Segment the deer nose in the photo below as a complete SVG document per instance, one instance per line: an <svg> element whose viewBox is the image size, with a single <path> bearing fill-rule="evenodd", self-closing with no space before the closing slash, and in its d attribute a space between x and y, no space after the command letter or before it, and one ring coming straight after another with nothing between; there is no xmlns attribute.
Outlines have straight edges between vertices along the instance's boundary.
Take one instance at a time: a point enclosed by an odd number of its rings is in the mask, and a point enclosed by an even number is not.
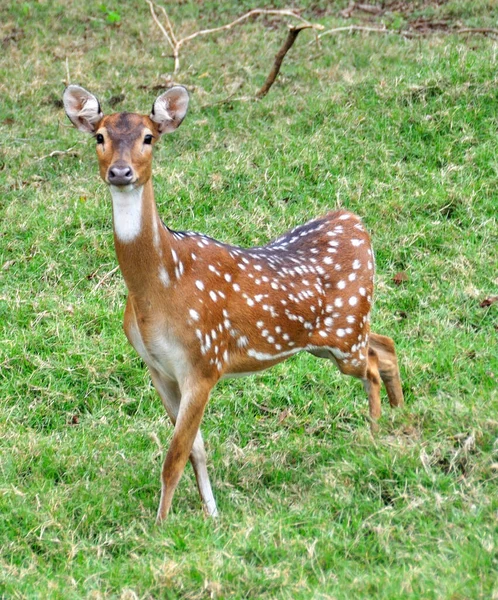
<svg viewBox="0 0 498 600"><path fill-rule="evenodd" d="M110 167L108 173L108 180L110 184L119 186L123 186L128 185L132 182L133 178L133 172L130 166L124 163L120 164L116 163Z"/></svg>

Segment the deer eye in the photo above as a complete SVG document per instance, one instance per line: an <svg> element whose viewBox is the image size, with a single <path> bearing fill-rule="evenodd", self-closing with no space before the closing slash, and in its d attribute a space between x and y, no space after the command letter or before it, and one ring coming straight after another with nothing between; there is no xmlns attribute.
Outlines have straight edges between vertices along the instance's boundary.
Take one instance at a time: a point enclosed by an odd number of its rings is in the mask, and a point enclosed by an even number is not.
<svg viewBox="0 0 498 600"><path fill-rule="evenodd" d="M104 142L104 136L101 134L96 134L95 138L98 145L99 144L103 144Z"/></svg>
<svg viewBox="0 0 498 600"><path fill-rule="evenodd" d="M145 136L143 142L145 144L151 144L153 139L153 136L150 134L146 135Z"/></svg>

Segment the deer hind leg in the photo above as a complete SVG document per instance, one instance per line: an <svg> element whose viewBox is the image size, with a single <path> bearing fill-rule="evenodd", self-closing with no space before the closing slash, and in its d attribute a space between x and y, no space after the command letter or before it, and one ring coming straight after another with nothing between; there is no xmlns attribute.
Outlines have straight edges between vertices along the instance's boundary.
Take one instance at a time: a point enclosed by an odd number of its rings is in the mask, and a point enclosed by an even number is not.
<svg viewBox="0 0 498 600"><path fill-rule="evenodd" d="M369 342L369 349L376 353L378 360L378 367L381 378L386 388L391 407L402 407L404 403L403 394L394 342L391 338L377 334L371 332Z"/></svg>
<svg viewBox="0 0 498 600"><path fill-rule="evenodd" d="M205 448L202 436L200 429L198 429L192 447L189 458L193 467L200 496L202 500L205 513L210 516L215 517L218 513L211 485L207 468L207 460ZM174 425L176 424L179 411L181 396L180 390L177 383L163 377L154 369L150 368L151 378L156 389L161 398L167 412ZM158 512L158 521L162 520ZM164 484L162 491L162 497L164 492ZM164 483L164 476L162 480Z"/></svg>
<svg viewBox="0 0 498 600"><path fill-rule="evenodd" d="M310 353L321 358L327 358L334 361L342 373L362 380L365 389L368 395L369 405L369 412L372 431L377 431L377 421L381 414L380 391L381 378L379 373L378 358L375 352L369 350L366 358L363 349L357 349L352 356L344 357L337 349L324 347L310 350Z"/></svg>

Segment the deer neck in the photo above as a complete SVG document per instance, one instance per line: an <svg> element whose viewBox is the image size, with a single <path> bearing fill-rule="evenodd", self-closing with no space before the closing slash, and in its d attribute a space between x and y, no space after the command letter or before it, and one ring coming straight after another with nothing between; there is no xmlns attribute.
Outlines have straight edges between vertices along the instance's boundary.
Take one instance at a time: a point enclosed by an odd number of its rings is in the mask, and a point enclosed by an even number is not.
<svg viewBox="0 0 498 600"><path fill-rule="evenodd" d="M148 295L150 287L159 283L167 289L173 279L174 268L172 251L173 236L164 226L159 216L154 198L152 183L150 179L142 187L126 190L122 190L114 186L110 187L112 197L114 238L116 254L125 282L130 293L134 296L139 297Z"/></svg>

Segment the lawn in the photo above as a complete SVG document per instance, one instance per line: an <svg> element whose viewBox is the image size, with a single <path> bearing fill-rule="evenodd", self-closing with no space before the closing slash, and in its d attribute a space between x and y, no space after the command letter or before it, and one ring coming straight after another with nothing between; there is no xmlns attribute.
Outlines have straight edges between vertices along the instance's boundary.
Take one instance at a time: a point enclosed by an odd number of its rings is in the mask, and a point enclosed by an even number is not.
<svg viewBox="0 0 498 600"><path fill-rule="evenodd" d="M181 48L181 69L174 75L171 52L143 0L103 5L99 2L5 0L0 7L0 188L0 598L72 599L277 598L294 599L498 599L498 157L498 36L458 32L464 28L495 28L498 23L498 8L493 0L433 2L384 2L386 13L342 12L349 2L300 1L304 18L330 29L352 24L391 32L339 32L316 40L312 30L301 31L268 95L260 101L247 100L261 87L292 20L266 15L231 30L193 40ZM221 517L214 521L204 518L190 464L184 472L168 522L155 526L161 462L173 431L142 362L126 341L121 325L127 290L115 265L109 192L98 176L93 140L76 132L64 115L60 100L66 82L81 84L100 97L104 111L149 111L155 98L172 80L189 87L191 111L180 129L157 145L154 169L156 198L162 219L172 228L196 230L240 246L263 244L289 228L340 206L360 214L371 233L378 265L373 330L396 339L406 406L392 411L385 400L378 435L369 434L367 401L361 383L341 375L333 366L303 353L258 376L221 382L214 390L203 421L211 478ZM253 0L217 2L169 2L168 11L178 36L219 26L260 5Z"/></svg>

